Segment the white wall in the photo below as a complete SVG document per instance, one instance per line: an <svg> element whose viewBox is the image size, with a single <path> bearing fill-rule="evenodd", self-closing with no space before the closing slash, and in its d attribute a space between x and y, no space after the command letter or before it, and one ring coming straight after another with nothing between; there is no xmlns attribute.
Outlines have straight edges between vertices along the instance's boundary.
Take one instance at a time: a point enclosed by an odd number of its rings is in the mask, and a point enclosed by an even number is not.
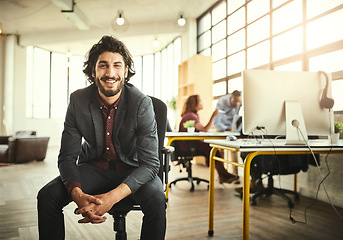
<svg viewBox="0 0 343 240"><path fill-rule="evenodd" d="M4 72L5 54L3 54L4 52L5 47L5 43L4 41L0 41L0 107L1 105L0 112L0 134L2 135L6 135L5 131L5 127L3 123L4 113L3 114L4 104L4 91L5 93L4 86Z"/></svg>
<svg viewBox="0 0 343 240"><path fill-rule="evenodd" d="M0 59L4 56L5 60L9 59L11 61L0 65L4 68L5 73L3 78L0 77L0 85L4 86L5 94L1 95L2 106L6 107L5 111L0 115L1 121L5 120L6 126L6 131L2 130L1 134L12 135L17 131L22 130L36 130L38 135L50 137L49 146L59 146L60 142L61 133L63 129L63 123L64 119L36 119L26 118L26 48L21 47L16 44L16 39L13 35L14 38L10 38L6 40L5 51L1 51Z"/></svg>

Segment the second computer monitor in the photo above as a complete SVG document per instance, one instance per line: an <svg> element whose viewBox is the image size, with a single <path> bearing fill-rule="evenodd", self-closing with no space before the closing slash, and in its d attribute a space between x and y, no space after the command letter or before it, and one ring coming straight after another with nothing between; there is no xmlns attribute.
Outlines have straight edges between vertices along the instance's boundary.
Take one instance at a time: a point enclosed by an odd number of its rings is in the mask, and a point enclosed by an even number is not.
<svg viewBox="0 0 343 240"><path fill-rule="evenodd" d="M242 101L243 107L243 133L247 135L252 134L282 135L289 138L289 143L302 144L304 136L307 140L307 135L324 136L329 136L333 129L333 115L332 110L325 108L321 104L324 88L328 85L325 97L331 98L331 75L317 72L295 72L264 70L245 70L243 73L243 97Z"/></svg>

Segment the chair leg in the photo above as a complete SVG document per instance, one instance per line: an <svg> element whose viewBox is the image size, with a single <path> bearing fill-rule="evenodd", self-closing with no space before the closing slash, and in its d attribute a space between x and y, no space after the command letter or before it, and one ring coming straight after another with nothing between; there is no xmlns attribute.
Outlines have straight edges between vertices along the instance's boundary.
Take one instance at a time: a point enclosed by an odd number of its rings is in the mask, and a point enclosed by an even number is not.
<svg viewBox="0 0 343 240"><path fill-rule="evenodd" d="M192 164L190 161L187 167L188 177L188 181L190 182L191 186L190 191L193 192L194 190L194 186L192 172Z"/></svg>
<svg viewBox="0 0 343 240"><path fill-rule="evenodd" d="M210 183L209 182L208 180L197 177L193 177L192 172L192 164L189 160L186 165L187 177L178 178L173 181L169 183L169 188L171 188L173 184L175 184L179 181L188 181L191 185L190 191L193 192L195 188L194 185L194 181L196 181L198 185L201 181L202 182Z"/></svg>
<svg viewBox="0 0 343 240"><path fill-rule="evenodd" d="M274 183L273 178L274 177L270 176L268 178L268 184L267 188L262 189L252 196L250 200L251 204L252 205L256 205L256 199L261 196L264 195L268 196L274 194L281 197L282 198L287 201L288 206L291 208L295 207L294 206L294 204L290 198L286 195L285 196L286 193L295 195L295 199L299 199L299 194L296 192L284 189L279 189L274 187Z"/></svg>
<svg viewBox="0 0 343 240"><path fill-rule="evenodd" d="M116 232L115 237L116 240L127 240L126 225L126 219L125 219L127 214L119 213L117 213L113 216L114 220L114 231Z"/></svg>
<svg viewBox="0 0 343 240"><path fill-rule="evenodd" d="M285 189L280 189L274 188L273 190L273 194L274 194L281 197L282 198L287 201L288 206L290 207L288 208L293 208L294 206L294 204L290 198L286 195L285 195L286 193L295 195L295 198L298 199L299 199L299 196L297 192L292 191Z"/></svg>

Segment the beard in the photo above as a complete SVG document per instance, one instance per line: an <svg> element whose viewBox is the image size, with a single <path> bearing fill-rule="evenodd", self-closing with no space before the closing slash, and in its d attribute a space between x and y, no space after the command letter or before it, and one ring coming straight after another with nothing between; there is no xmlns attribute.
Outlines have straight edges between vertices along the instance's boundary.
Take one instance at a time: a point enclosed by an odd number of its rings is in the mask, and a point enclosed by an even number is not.
<svg viewBox="0 0 343 240"><path fill-rule="evenodd" d="M124 85L124 79L120 77L116 78L117 79L106 77L104 77L100 79L97 77L95 80L96 85L101 93L105 96L107 97L111 97L114 96L120 92ZM104 85L103 86L102 81L106 81L109 80L115 80L119 83L117 88L106 89Z"/></svg>

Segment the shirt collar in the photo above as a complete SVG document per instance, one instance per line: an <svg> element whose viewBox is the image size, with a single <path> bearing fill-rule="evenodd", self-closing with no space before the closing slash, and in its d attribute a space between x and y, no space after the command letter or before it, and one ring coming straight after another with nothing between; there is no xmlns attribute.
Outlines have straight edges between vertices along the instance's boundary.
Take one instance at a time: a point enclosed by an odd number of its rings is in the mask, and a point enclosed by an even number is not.
<svg viewBox="0 0 343 240"><path fill-rule="evenodd" d="M98 101L100 108L100 109L104 109L102 108L108 109L104 102L102 100L98 92L97 95ZM118 105L122 95L122 90L121 92L118 99L116 101L109 109L111 108L115 108L116 109Z"/></svg>

